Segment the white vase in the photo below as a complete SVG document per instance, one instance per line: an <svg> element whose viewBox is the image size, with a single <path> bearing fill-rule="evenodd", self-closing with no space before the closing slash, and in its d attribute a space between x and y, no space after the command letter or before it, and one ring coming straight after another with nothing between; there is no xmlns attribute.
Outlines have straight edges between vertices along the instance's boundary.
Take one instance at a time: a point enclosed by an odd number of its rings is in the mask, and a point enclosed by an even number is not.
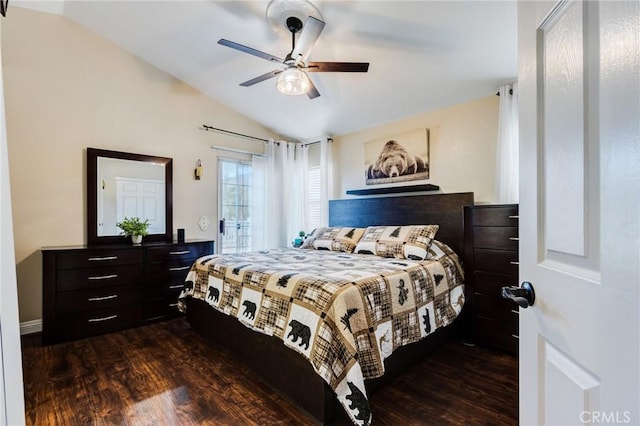
<svg viewBox="0 0 640 426"><path fill-rule="evenodd" d="M143 236L141 235L131 235L132 243L138 245L136 244L141 244L141 243Z"/></svg>

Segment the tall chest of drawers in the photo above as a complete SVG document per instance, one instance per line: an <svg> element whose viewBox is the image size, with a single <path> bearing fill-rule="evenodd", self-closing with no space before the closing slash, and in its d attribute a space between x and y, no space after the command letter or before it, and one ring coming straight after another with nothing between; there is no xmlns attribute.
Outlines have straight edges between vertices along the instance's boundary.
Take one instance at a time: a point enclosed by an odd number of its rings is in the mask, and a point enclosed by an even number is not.
<svg viewBox="0 0 640 426"><path fill-rule="evenodd" d="M46 345L134 327L153 321L179 316L176 304L185 277L193 261L199 256L213 253L213 241L192 241L185 243L151 243L140 246L120 245L63 247L42 249L43 259L43 341Z"/></svg>
<svg viewBox="0 0 640 426"><path fill-rule="evenodd" d="M501 288L505 286L519 286L518 269L519 260L518 253L518 204L488 205L467 206L464 210L465 229L464 234L464 261L467 290L471 311L470 327L472 341L480 345L494 347L514 354L518 354L518 307L514 302L501 298Z"/></svg>

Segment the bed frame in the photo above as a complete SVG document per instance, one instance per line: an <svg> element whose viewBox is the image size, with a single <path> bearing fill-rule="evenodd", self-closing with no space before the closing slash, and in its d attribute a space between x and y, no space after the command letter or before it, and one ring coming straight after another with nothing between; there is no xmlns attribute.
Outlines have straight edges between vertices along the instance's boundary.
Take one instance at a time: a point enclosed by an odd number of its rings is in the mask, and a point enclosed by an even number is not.
<svg viewBox="0 0 640 426"><path fill-rule="evenodd" d="M224 346L275 390L322 424L347 421L348 417L329 386L316 374L308 360L296 352L284 346L281 340L252 331L240 323L236 318L225 315L211 308L206 302L189 298L187 302L187 318L192 328L214 344ZM453 250L462 255L463 235L463 206L473 204L473 193L455 193L340 200L329 201L329 226L361 227L383 225L439 224L440 228L436 238L448 244ZM454 327L450 325L435 332L421 341L398 349L385 361L385 376L365 382L369 398L379 388L396 377L436 348L440 347L454 336Z"/></svg>

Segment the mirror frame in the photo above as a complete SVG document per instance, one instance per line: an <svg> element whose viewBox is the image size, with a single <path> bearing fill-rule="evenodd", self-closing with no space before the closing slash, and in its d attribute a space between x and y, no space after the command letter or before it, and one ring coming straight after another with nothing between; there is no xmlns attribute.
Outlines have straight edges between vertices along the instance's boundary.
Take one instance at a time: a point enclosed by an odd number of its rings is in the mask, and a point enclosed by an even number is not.
<svg viewBox="0 0 640 426"><path fill-rule="evenodd" d="M164 165L165 169L165 234L150 234L144 237L143 241L160 241L173 242L172 173L172 158L154 156L90 148L87 149L87 238L88 245L94 245L116 243L127 243L127 237L119 235L117 236L98 236L97 221L97 158L101 157L144 162L151 162Z"/></svg>

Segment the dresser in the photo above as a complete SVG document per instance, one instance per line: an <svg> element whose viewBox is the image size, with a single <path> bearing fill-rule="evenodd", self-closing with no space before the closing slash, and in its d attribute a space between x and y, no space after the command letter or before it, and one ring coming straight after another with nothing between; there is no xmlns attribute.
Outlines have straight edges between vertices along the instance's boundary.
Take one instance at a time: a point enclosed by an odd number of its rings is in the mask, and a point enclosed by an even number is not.
<svg viewBox="0 0 640 426"><path fill-rule="evenodd" d="M171 318L179 315L176 302L184 280L193 261L200 256L213 253L214 241L189 241L181 244L163 243L151 243L138 246L122 245L56 247L43 248L43 343L47 345L133 327L159 320Z"/></svg>
<svg viewBox="0 0 640 426"><path fill-rule="evenodd" d="M464 208L464 250L463 259L465 271L467 294L471 312L469 327L472 341L479 345L497 348L514 354L518 354L518 323L519 307L514 302L502 298L501 293L502 286L519 286L518 269L519 260L518 253L518 204L484 205L468 206Z"/></svg>

